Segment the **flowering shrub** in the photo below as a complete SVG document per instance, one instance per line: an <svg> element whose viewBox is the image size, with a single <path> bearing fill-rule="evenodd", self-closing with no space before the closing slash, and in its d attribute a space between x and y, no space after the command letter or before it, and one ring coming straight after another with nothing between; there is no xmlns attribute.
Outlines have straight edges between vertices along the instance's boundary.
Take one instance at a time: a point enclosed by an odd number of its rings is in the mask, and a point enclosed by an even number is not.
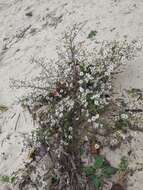
<svg viewBox="0 0 143 190"><path fill-rule="evenodd" d="M104 111L105 107L109 105L111 92L111 80L114 69L124 62L125 58L128 59L133 55L133 48L126 41L122 42L103 42L96 48L89 52L82 47L83 43L77 41L77 36L80 31L80 27L76 25L65 34L63 40L64 44L60 51L58 51L59 60L56 62L53 73L48 70L48 65L44 64L43 60L34 61L38 63L42 68L42 71L39 77L38 77L31 83L24 81L14 81L14 85L18 87L29 87L33 89L31 95L22 102L27 105L33 114L33 118L37 120L39 124L39 128L36 129L33 134L33 140L36 145L42 145L50 154L54 162L54 171L55 175L58 180L58 189L68 189L79 190L84 188L90 186L89 182L87 181L86 174L82 169L84 164L82 156L86 154L87 160L91 153L88 148L86 149L84 145L96 141L95 129L97 130L105 127L100 120ZM120 118L125 122L126 118L124 114ZM95 145L94 149L99 149L98 142ZM95 154L95 152L99 155L99 151L91 151ZM81 150L83 150L84 154L81 154ZM99 144L102 144L102 140Z"/></svg>

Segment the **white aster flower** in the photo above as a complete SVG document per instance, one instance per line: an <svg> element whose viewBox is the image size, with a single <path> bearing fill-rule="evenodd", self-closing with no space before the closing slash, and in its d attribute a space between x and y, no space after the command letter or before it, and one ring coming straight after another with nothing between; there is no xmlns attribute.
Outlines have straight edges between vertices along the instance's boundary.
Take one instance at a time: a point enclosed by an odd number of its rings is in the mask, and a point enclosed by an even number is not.
<svg viewBox="0 0 143 190"><path fill-rule="evenodd" d="M121 136L124 141L126 139L126 135L122 133Z"/></svg>
<svg viewBox="0 0 143 190"><path fill-rule="evenodd" d="M91 120L94 121L95 121L99 118L99 114L94 115L96 116L92 116Z"/></svg>
<svg viewBox="0 0 143 190"><path fill-rule="evenodd" d="M89 79L87 78L85 78L85 82L88 83L89 81Z"/></svg>
<svg viewBox="0 0 143 190"><path fill-rule="evenodd" d="M92 96L91 99L99 99L100 98L100 94L96 94Z"/></svg>
<svg viewBox="0 0 143 190"><path fill-rule="evenodd" d="M62 139L60 142L61 145L65 143L64 142Z"/></svg>
<svg viewBox="0 0 143 190"><path fill-rule="evenodd" d="M99 118L99 114L96 114L95 118L96 117L97 120Z"/></svg>
<svg viewBox="0 0 143 190"><path fill-rule="evenodd" d="M86 117L89 117L89 112L87 110L86 115Z"/></svg>
<svg viewBox="0 0 143 190"><path fill-rule="evenodd" d="M59 111L62 112L63 112L63 111L64 108L62 104L59 108Z"/></svg>
<svg viewBox="0 0 143 190"><path fill-rule="evenodd" d="M69 127L69 131L72 131L74 129L71 127Z"/></svg>
<svg viewBox="0 0 143 190"><path fill-rule="evenodd" d="M80 86L79 90L82 94L84 91L85 90L81 87Z"/></svg>
<svg viewBox="0 0 143 190"><path fill-rule="evenodd" d="M84 76L84 73L82 72L80 72L80 76Z"/></svg>
<svg viewBox="0 0 143 190"><path fill-rule="evenodd" d="M118 144L118 140L115 138L113 138L110 142L111 146L115 146L114 145Z"/></svg>
<svg viewBox="0 0 143 190"><path fill-rule="evenodd" d="M60 113L59 116L59 118L62 118L63 117L63 113Z"/></svg>
<svg viewBox="0 0 143 190"><path fill-rule="evenodd" d="M95 100L96 99L100 98L100 94L95 94L97 95L94 95Z"/></svg>
<svg viewBox="0 0 143 190"><path fill-rule="evenodd" d="M70 135L69 134L68 139L72 139L72 136Z"/></svg>
<svg viewBox="0 0 143 190"><path fill-rule="evenodd" d="M119 130L116 132L117 136L121 136L122 132Z"/></svg>
<svg viewBox="0 0 143 190"><path fill-rule="evenodd" d="M83 80L79 80L78 83L81 84L83 83Z"/></svg>
<svg viewBox="0 0 143 190"><path fill-rule="evenodd" d="M91 121L91 119L88 119L89 124Z"/></svg>
<svg viewBox="0 0 143 190"><path fill-rule="evenodd" d="M88 89L86 89L86 94L89 94L91 91Z"/></svg>
<svg viewBox="0 0 143 190"><path fill-rule="evenodd" d="M88 72L86 75L86 77L89 81L90 80L93 78Z"/></svg>
<svg viewBox="0 0 143 190"><path fill-rule="evenodd" d="M106 71L105 74L105 76L110 76L110 71Z"/></svg>
<svg viewBox="0 0 143 190"><path fill-rule="evenodd" d="M94 102L95 105L99 105L99 103L96 99Z"/></svg>
<svg viewBox="0 0 143 190"><path fill-rule="evenodd" d="M63 93L65 91L62 89L61 88L60 93Z"/></svg>
<svg viewBox="0 0 143 190"><path fill-rule="evenodd" d="M126 114L121 114L121 119L128 119L128 115Z"/></svg>
<svg viewBox="0 0 143 190"><path fill-rule="evenodd" d="M88 141L88 137L86 135L84 138L85 141Z"/></svg>
<svg viewBox="0 0 143 190"><path fill-rule="evenodd" d="M88 103L86 101L84 104L85 109L88 105Z"/></svg>
<svg viewBox="0 0 143 190"><path fill-rule="evenodd" d="M100 147L100 145L98 144L96 144L94 145L95 149L99 149Z"/></svg>
<svg viewBox="0 0 143 190"><path fill-rule="evenodd" d="M64 142L64 145L67 146L69 144L66 142Z"/></svg>

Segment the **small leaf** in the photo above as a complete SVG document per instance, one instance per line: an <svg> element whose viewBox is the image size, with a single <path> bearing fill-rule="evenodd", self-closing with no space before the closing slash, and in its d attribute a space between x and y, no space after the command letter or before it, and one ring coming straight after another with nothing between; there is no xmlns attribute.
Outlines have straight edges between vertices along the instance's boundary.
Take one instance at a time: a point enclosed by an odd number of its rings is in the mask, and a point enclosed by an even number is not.
<svg viewBox="0 0 143 190"><path fill-rule="evenodd" d="M96 30L92 30L88 35L88 38L92 38L96 36L97 32Z"/></svg>
<svg viewBox="0 0 143 190"><path fill-rule="evenodd" d="M104 158L103 156L99 155L95 157L94 168L97 169L102 168L104 164L105 159Z"/></svg>
<svg viewBox="0 0 143 190"><path fill-rule="evenodd" d="M128 160L124 155L121 159L121 161L119 165L119 170L124 171L126 171L128 168Z"/></svg>
<svg viewBox="0 0 143 190"><path fill-rule="evenodd" d="M97 190L98 190L103 186L103 182L102 179L95 176L91 176L93 177L91 179L93 184L95 185L96 189Z"/></svg>
<svg viewBox="0 0 143 190"><path fill-rule="evenodd" d="M113 167L109 166L107 166L103 168L102 171L103 175L108 178L115 174L117 171L117 169Z"/></svg>
<svg viewBox="0 0 143 190"><path fill-rule="evenodd" d="M9 176L0 176L0 181L7 183L11 182L10 181L10 180Z"/></svg>
<svg viewBox="0 0 143 190"><path fill-rule="evenodd" d="M85 166L84 171L87 176L93 175L95 172L93 167L91 166L87 167L86 168Z"/></svg>
<svg viewBox="0 0 143 190"><path fill-rule="evenodd" d="M10 180L11 183L14 183L16 179L15 175L14 177L13 175Z"/></svg>

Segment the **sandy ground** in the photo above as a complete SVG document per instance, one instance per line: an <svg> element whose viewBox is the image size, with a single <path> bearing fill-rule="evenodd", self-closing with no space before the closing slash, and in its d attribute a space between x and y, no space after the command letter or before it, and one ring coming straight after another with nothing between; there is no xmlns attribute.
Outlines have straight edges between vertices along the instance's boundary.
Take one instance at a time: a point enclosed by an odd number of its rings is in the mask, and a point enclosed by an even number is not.
<svg viewBox="0 0 143 190"><path fill-rule="evenodd" d="M11 117L8 115L14 113L23 115L23 110L20 108L14 105L17 98L27 92L22 90L20 91L12 90L10 87L10 78L21 79L30 79L30 77L36 75L37 69L31 62L31 58L45 57L49 59L56 57L55 48L60 42L57 40L66 27L76 22L87 22L83 30L84 35L87 36L91 30L97 30L97 40L113 40L126 39L130 41L133 40L138 40L142 42L143 38L143 0L102 0L98 1L94 0L32 0L0 0L0 105L7 105L9 108L8 112L1 115L1 123L4 122L5 117ZM23 144L22 146L23 138L19 133L24 133L28 135L33 128L32 120L26 113L27 123L22 118L19 122L19 127L15 129L17 115L14 122L11 118L5 125L1 124L2 132L0 135L0 143L4 142L0 151L0 174L9 174L16 170L23 161ZM138 88L143 89L143 57L141 54L129 63L121 68L122 72L116 76L114 83L114 89L117 97L121 95L124 89L133 88ZM142 190L143 178L143 173L141 172L135 174L129 182L129 190ZM132 145L136 155L136 159L141 162L143 154L142 147L143 147L142 134L134 134L137 135L137 140ZM119 155L124 154L123 150L122 148L122 153L118 152L117 157L112 153L107 156L113 157L113 161L117 159ZM9 141L4 141L8 134L11 133ZM9 158L5 160L3 158L3 154L6 155L8 154ZM17 163L13 163L15 159Z"/></svg>

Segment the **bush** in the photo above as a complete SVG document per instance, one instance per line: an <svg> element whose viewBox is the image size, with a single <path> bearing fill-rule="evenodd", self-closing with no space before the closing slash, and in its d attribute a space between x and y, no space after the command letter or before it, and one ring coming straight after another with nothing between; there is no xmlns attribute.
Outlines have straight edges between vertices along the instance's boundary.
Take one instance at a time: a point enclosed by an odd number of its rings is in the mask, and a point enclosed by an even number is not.
<svg viewBox="0 0 143 190"><path fill-rule="evenodd" d="M88 185L86 176L87 172L91 172L89 169L85 171L82 169L84 166L82 159L81 149L84 145L86 136L89 143L92 139L90 133L94 134L93 125L100 123L100 114L109 103L109 99L106 95L111 93L111 78L115 69L121 65L124 60L132 57L133 51L133 47L129 45L126 41L120 42L115 41L111 42L104 42L91 52L89 52L82 47L84 43L78 42L78 35L81 29L82 25L74 25L74 27L64 34L62 48L57 52L59 58L54 65L54 72L50 72L47 65L41 60L32 60L42 67L41 74L30 83L26 81L13 81L15 87L23 87L32 89L32 94L24 99L22 103L29 107L33 116L39 123L39 127L33 134L33 140L35 144L41 144L48 148L54 162L54 166L56 170L56 176L59 180L58 185L60 189L83 189ZM113 172L112 167L104 168L106 176L103 177L109 177ZM88 159L91 151L84 149ZM102 181L97 181L94 180L96 188L102 185L96 183ZM94 139L96 139L96 135L95 133Z"/></svg>

